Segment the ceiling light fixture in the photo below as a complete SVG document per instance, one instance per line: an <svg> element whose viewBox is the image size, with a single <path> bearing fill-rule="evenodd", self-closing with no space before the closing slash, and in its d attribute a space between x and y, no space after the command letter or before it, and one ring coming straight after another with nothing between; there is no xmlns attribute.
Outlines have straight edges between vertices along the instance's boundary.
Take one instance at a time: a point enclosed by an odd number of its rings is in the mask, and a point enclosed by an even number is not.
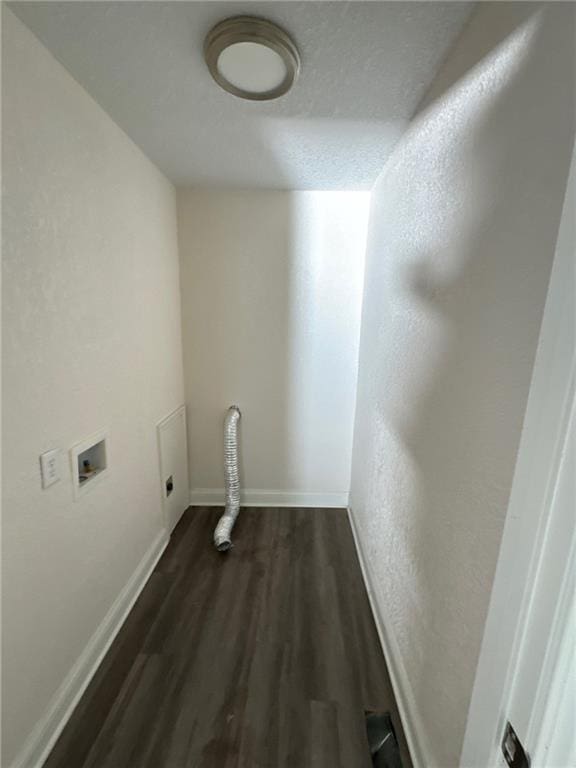
<svg viewBox="0 0 576 768"><path fill-rule="evenodd" d="M221 87L233 95L250 100L271 100L284 95L292 86L299 74L300 60L297 48L288 34L278 26L264 19L248 16L239 16L224 20L215 26L207 35L204 46L204 56L211 75Z"/></svg>

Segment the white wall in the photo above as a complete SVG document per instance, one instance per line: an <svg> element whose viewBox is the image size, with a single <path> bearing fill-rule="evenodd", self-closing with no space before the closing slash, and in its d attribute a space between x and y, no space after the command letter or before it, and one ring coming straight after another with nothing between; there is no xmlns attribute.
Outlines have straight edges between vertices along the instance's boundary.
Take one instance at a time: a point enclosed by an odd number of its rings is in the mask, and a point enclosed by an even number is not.
<svg viewBox="0 0 576 768"><path fill-rule="evenodd" d="M576 147L572 160L538 345L510 496L471 701L462 756L463 765L477 767L506 765L500 747L506 719L510 721L536 767L568 766L576 764L576 742L573 731L576 720L576 658L574 651L576 636L576 616L570 617L570 602L576 610L576 518L575 512L576 489L576 397ZM564 644L569 645L569 653L564 655ZM572 760L566 753L572 747Z"/></svg>
<svg viewBox="0 0 576 768"><path fill-rule="evenodd" d="M175 194L170 184L10 12L3 8L3 172L4 363L3 674L3 765L10 766L113 602L164 527L161 509L155 423L183 399ZM103 427L109 430L111 464L109 477L74 503L67 451L71 445ZM53 448L62 448L62 480L43 492L40 485L38 454Z"/></svg>
<svg viewBox="0 0 576 768"><path fill-rule="evenodd" d="M193 500L221 500L223 483L222 422L227 406L236 402L242 410L241 439L242 485L250 502L346 503L349 488L366 227L369 196L364 193L249 191L191 191L179 192L179 233L181 258L183 337L189 428L190 473L192 489L209 489L192 496Z"/></svg>
<svg viewBox="0 0 576 768"><path fill-rule="evenodd" d="M542 13L537 5L481 3L434 86L428 105L397 148L373 191L367 251L351 505L374 599L417 763L428 768L457 766L511 483L557 232L574 133L574 8L552 3Z"/></svg>

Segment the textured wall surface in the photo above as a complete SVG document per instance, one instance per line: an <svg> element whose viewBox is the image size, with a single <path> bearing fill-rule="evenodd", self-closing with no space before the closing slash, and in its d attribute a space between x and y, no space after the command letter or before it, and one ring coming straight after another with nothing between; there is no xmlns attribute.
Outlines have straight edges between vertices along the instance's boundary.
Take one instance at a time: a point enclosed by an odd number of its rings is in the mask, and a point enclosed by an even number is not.
<svg viewBox="0 0 576 768"><path fill-rule="evenodd" d="M366 265L351 503L382 623L389 640L393 665L401 685L409 722L427 768L453 768L457 766L507 504L559 222L574 133L574 7L551 3L543 13L537 5L481 3L436 83L427 106L397 148L373 191Z"/></svg>
<svg viewBox="0 0 576 768"><path fill-rule="evenodd" d="M369 197L363 193L208 192L179 192L179 231L181 256L183 337L189 425L190 474L192 488L223 488L222 419L228 404L237 403L242 410L241 435L242 484L244 488L323 493L347 493L349 489L366 227Z"/></svg>
<svg viewBox="0 0 576 768"><path fill-rule="evenodd" d="M9 765L96 628L164 525L161 509L155 423L183 400L175 194L171 185L12 14L4 8L3 31L3 446L3 765ZM110 431L110 476L74 503L67 449L102 427ZM62 480L45 491L41 490L38 454L60 447Z"/></svg>
<svg viewBox="0 0 576 768"><path fill-rule="evenodd" d="M504 765L499 743L503 729L502 714L504 710L535 766L567 766L576 765L576 744L574 726L576 719L576 657L574 647L576 616L568 620L562 596L576 594L576 577L565 578L570 548L576 548L576 415L574 389L576 365L576 146L572 157L564 204L514 475L470 707L461 763L468 768ZM518 649L515 642L519 625L525 634L522 649ZM557 643L563 634L566 639L566 659ZM511 673L517 676L512 686L508 678ZM541 566L533 568L539 556ZM546 525L546 539L541 535Z"/></svg>

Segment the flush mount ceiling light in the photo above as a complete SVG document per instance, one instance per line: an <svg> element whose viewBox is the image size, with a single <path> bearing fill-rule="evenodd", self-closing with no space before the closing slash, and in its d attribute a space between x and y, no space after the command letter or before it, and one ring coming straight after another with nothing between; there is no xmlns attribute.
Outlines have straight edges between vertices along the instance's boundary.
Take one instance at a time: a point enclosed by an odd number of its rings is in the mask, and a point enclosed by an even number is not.
<svg viewBox="0 0 576 768"><path fill-rule="evenodd" d="M264 19L248 16L239 16L224 20L218 24L209 32L204 45L204 54L207 65L214 80L224 89L235 96L252 100L270 100L280 97L290 89L299 74L300 64L299 54L295 45L287 33L275 24Z"/></svg>

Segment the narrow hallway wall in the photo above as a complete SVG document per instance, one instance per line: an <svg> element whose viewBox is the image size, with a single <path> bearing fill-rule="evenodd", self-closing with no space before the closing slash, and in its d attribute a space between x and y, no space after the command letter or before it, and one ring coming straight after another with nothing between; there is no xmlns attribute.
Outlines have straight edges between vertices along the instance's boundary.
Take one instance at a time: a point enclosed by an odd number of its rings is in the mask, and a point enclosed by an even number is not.
<svg viewBox="0 0 576 768"><path fill-rule="evenodd" d="M397 148L373 191L367 250L351 498L353 516L416 763L427 768L457 768L509 494L557 234L574 135L574 8L567 4L480 3L431 91L427 104Z"/></svg>
<svg viewBox="0 0 576 768"><path fill-rule="evenodd" d="M224 190L182 190L178 192L182 291L183 333L192 500L199 503L223 500L223 471L222 423L227 406L236 402L241 408L240 441L242 487L249 502L346 506L349 491L366 231L369 193Z"/></svg>
<svg viewBox="0 0 576 768"><path fill-rule="evenodd" d="M38 765L42 747L60 720L99 647L87 645L141 563L159 552L164 536L155 424L183 401L181 341L175 193L173 187L11 12L3 5L3 509L2 552L3 626L3 767ZM109 432L109 475L74 502L68 448L102 428ZM41 490L39 454L59 447L61 480L45 490Z"/></svg>

